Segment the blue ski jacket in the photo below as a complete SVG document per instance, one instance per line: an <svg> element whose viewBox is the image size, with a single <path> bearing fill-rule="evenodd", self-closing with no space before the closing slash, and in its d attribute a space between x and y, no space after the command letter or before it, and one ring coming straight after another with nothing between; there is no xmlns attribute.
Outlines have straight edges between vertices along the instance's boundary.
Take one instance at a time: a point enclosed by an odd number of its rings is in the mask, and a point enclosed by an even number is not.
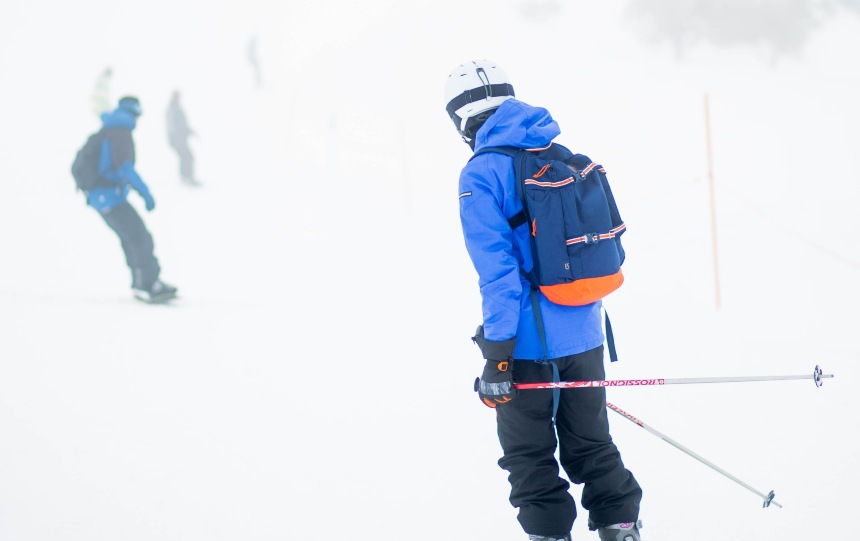
<svg viewBox="0 0 860 541"><path fill-rule="evenodd" d="M530 296L530 285L519 269L530 270L533 262L528 227L522 226L512 230L507 220L522 211L522 205L517 194L512 157L496 153L485 153L469 161L460 174L459 185L460 217L466 248L477 272L482 302L484 337L492 341L503 341L516 337L514 358L535 360L554 359L583 352L599 346L604 342L602 323L601 302L580 306L564 306L553 303L539 293L539 305L546 333L547 351L543 351ZM520 148L538 148L547 146L560 132L559 126L546 109L528 105L515 99L507 99L478 131L475 138L475 151L492 146L512 146Z"/></svg>
<svg viewBox="0 0 860 541"><path fill-rule="evenodd" d="M113 187L101 187L90 190L87 194L87 204L103 213L126 201L131 186L146 200L151 198L149 189L135 169L135 149L131 131L136 127L136 117L124 109L118 107L115 111L101 114L102 123L105 130L105 138L102 143L99 161L99 173L117 186Z"/></svg>

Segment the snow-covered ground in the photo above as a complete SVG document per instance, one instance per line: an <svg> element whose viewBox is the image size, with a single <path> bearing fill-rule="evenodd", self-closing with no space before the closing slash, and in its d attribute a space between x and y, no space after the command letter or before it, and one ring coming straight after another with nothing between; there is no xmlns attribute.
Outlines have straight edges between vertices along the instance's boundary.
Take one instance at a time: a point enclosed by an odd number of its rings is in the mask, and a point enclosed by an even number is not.
<svg viewBox="0 0 860 541"><path fill-rule="evenodd" d="M462 244L457 213L457 174L469 154L445 115L441 89L449 69L471 58L493 58L507 70L522 101L548 107L562 127L561 141L605 165L627 227L626 285L607 300L621 361L607 367L609 379L811 374L816 364L835 376L818 389L809 381L609 389L607 399L784 505L763 509L757 496L617 415L609 418L622 456L643 486L644 540L836 540L849 530L860 472L854 392L860 354L855 335L860 291L858 107L860 16L840 10L811 29L799 52L774 57L767 44L716 47L706 40L682 51L645 40L625 6L583 1L347 1L131 3L89 0L50 7L14 0L0 6L0 336L0 541L284 540L310 538L447 540L524 539L511 507L491 410L481 406L470 387L483 362L468 338L481 318L476 278ZM145 111L136 130L138 169L158 204L150 214L131 196L153 233L164 279L179 286L181 298L172 306L147 306L132 300L121 249L115 237L75 191L68 170L75 151L97 124L88 102L96 77L107 66L114 67L113 96L137 94ZM180 185L176 157L166 143L164 112L173 89L180 89L192 127L201 189ZM709 95L716 190L719 304L717 300L709 210L703 100ZM247 57L251 37L257 34L263 87L257 87ZM591 539L582 512L573 539Z"/></svg>

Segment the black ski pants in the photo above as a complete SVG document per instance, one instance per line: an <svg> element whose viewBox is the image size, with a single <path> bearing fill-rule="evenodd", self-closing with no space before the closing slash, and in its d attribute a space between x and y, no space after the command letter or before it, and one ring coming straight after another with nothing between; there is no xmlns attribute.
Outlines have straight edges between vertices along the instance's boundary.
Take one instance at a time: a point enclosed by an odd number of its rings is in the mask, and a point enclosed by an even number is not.
<svg viewBox="0 0 860 541"><path fill-rule="evenodd" d="M132 288L147 289L158 279L160 272L159 264L154 254L154 245L152 237L141 218L132 205L126 201L117 206L100 213L105 222L119 237L126 259L127 264L132 273Z"/></svg>
<svg viewBox="0 0 860 541"><path fill-rule="evenodd" d="M589 525L592 529L617 523L637 521L642 491L632 473L625 468L619 452L610 436L604 388L560 389L556 425L552 424L553 390L520 390L515 400L497 407L498 436L504 453L498 464L508 472L511 487L510 502L518 510L518 519L526 534L545 535L569 534L577 514L575 502L569 492L569 483L559 476L559 462L571 482L583 485L581 506L589 511ZM558 368L561 381L605 379L603 360L603 345L590 351L554 360ZM513 364L513 378L517 383L552 381L553 372L551 363L516 359ZM555 454L558 447L558 461Z"/></svg>

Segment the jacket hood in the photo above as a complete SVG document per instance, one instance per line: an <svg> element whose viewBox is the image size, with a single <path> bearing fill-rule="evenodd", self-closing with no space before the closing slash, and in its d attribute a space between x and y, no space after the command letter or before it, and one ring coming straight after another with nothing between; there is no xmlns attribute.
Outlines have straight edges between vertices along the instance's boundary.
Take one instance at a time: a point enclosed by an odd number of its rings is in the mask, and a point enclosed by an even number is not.
<svg viewBox="0 0 860 541"><path fill-rule="evenodd" d="M536 148L548 145L561 132L558 124L546 109L539 107L534 107L512 98L503 102L495 112L478 131L475 137L475 151L479 150L484 147L499 146L512 146L520 148Z"/></svg>
<svg viewBox="0 0 860 541"><path fill-rule="evenodd" d="M113 111L104 113L101 114L102 123L105 128L120 127L124 127L133 130L136 126L136 117L125 109L118 108Z"/></svg>

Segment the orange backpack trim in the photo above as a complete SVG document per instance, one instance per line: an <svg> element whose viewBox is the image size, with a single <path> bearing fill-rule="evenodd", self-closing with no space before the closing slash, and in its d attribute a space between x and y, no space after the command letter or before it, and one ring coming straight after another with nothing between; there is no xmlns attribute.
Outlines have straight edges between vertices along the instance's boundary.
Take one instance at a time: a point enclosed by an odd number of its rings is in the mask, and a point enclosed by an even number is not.
<svg viewBox="0 0 860 541"><path fill-rule="evenodd" d="M608 276L580 279L570 283L560 284L549 286L540 286L540 291L551 301L557 304L569 306L579 306L596 302L614 291L622 285L624 279L621 269L617 273Z"/></svg>

